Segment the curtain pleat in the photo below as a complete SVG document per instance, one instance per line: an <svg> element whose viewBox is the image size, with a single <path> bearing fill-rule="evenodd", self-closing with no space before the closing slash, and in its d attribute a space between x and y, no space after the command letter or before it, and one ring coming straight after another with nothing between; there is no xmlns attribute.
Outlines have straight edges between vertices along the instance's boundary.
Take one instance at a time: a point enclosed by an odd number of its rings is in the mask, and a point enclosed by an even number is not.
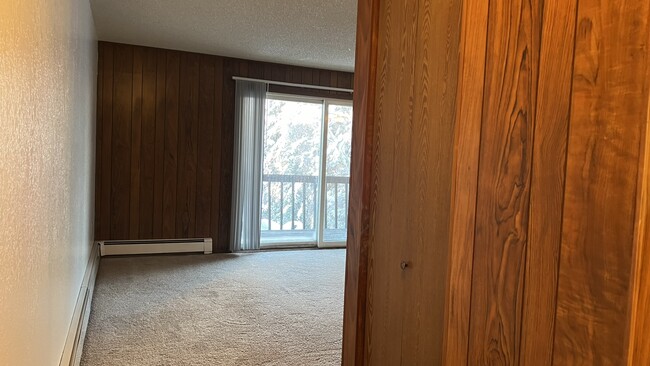
<svg viewBox="0 0 650 366"><path fill-rule="evenodd" d="M260 249L260 209L261 193L263 128L267 87L266 83L236 80L236 103L235 126L233 183L231 233L231 248L232 252Z"/></svg>

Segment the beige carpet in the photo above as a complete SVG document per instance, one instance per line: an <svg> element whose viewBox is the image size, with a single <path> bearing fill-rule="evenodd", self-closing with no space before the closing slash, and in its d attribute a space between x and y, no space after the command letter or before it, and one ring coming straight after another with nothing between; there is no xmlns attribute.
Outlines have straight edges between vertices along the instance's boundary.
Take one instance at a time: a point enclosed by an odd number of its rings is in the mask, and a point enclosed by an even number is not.
<svg viewBox="0 0 650 366"><path fill-rule="evenodd" d="M96 286L81 365L340 365L345 252L341 250L300 250L233 255L215 255L157 256L102 259Z"/></svg>

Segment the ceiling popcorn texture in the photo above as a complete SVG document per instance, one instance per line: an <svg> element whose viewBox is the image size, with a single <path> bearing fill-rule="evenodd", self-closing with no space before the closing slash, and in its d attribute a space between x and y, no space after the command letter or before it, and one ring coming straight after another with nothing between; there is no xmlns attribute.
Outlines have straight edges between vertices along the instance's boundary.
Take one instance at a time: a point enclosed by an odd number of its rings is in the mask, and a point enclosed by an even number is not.
<svg viewBox="0 0 650 366"><path fill-rule="evenodd" d="M350 0L198 0L91 0L92 8L99 40L211 54L262 61L353 72L356 26L356 1Z"/></svg>

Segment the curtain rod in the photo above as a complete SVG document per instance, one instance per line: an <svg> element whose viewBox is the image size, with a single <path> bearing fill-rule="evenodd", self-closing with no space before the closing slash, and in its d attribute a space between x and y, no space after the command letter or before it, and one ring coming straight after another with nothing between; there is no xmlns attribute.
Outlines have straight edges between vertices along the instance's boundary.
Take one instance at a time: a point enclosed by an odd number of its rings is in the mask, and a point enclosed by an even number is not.
<svg viewBox="0 0 650 366"><path fill-rule="evenodd" d="M232 76L233 80L242 80L247 81L260 82L270 84L286 86L293 87L313 89L335 91L342 92L353 93L353 89L340 88L321 86L312 85L295 83L283 82L258 79L242 77Z"/></svg>

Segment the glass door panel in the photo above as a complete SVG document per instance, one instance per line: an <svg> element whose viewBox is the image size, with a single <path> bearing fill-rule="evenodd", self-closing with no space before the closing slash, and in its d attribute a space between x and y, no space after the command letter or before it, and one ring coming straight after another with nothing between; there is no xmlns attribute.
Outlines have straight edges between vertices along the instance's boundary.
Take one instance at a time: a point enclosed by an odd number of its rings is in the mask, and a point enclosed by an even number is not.
<svg viewBox="0 0 650 366"><path fill-rule="evenodd" d="M349 189L351 148L352 128L352 105L338 102L327 102L326 107L326 123L324 129L327 137L325 142L326 146L324 187L323 198L322 242L332 244L344 244L347 237L347 224Z"/></svg>
<svg viewBox="0 0 650 366"><path fill-rule="evenodd" d="M261 246L316 243L318 237L320 205L319 201L320 193L319 189L321 165L321 134L324 109L322 101L295 100L278 96L268 96L266 104L262 172L261 222Z"/></svg>

